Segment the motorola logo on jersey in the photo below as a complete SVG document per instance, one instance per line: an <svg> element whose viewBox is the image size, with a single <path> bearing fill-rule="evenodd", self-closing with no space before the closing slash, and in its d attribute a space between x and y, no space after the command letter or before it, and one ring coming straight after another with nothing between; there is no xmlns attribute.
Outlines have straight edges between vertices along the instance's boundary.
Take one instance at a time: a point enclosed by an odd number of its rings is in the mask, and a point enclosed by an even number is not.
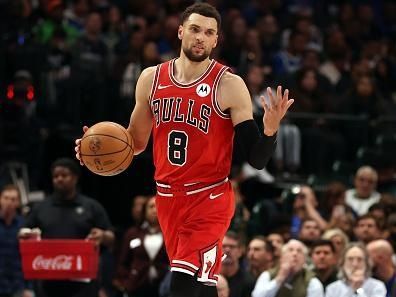
<svg viewBox="0 0 396 297"><path fill-rule="evenodd" d="M209 95L211 90L210 86L209 85L205 83L202 83L197 86L196 91L197 95L199 95L201 97L205 97Z"/></svg>

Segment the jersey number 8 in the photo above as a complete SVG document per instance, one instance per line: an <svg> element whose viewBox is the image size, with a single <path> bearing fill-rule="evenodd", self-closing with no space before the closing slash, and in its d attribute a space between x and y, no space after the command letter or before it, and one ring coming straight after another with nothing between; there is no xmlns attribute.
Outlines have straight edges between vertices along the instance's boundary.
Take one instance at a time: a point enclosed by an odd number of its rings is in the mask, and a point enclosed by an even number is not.
<svg viewBox="0 0 396 297"><path fill-rule="evenodd" d="M186 163L187 155L188 135L183 131L173 130L169 133L168 138L168 160L169 160L171 164L178 166L182 166Z"/></svg>

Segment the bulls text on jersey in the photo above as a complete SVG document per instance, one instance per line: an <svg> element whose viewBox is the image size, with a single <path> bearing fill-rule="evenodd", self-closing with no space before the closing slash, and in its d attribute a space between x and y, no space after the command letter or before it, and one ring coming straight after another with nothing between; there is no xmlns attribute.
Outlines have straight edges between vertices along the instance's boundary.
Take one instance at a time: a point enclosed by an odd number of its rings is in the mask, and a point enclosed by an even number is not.
<svg viewBox="0 0 396 297"><path fill-rule="evenodd" d="M212 112L212 108L205 104L200 103L200 104L196 103L193 99L184 100L180 97L169 97L171 98L154 99L151 104L152 112L154 116L155 120L156 126L157 127L162 123L172 122L179 123L183 122L187 124L197 128L204 133L207 134L209 130L210 122L210 116ZM193 116L194 112L196 108L199 108L199 118ZM186 108L184 108L183 104L187 104Z"/></svg>

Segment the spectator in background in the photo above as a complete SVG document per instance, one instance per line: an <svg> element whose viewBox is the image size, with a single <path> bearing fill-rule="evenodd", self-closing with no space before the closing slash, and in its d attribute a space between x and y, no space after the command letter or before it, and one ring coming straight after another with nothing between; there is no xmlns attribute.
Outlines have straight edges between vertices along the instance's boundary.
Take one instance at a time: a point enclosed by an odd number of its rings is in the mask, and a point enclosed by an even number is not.
<svg viewBox="0 0 396 297"><path fill-rule="evenodd" d="M263 236L256 236L248 243L247 253L248 267L248 271L256 280L261 273L270 269L275 266L274 248L271 242Z"/></svg>
<svg viewBox="0 0 396 297"><path fill-rule="evenodd" d="M379 202L370 206L368 213L369 215L373 216L378 223L378 225L381 231L385 231L387 216L387 206L383 203Z"/></svg>
<svg viewBox="0 0 396 297"><path fill-rule="evenodd" d="M337 264L336 251L332 242L329 240L320 239L313 243L311 247L311 258L313 266L313 271L315 272L316 276L321 282L324 288L331 283L338 280L337 275L338 271Z"/></svg>
<svg viewBox="0 0 396 297"><path fill-rule="evenodd" d="M302 226L302 222L306 220L312 220L316 222L319 228L319 232L327 227L327 223L320 214L317 209L318 204L315 193L312 188L306 185L301 186L296 186L291 189L292 192L295 196L293 202L292 220L291 233L293 237L298 237Z"/></svg>
<svg viewBox="0 0 396 297"><path fill-rule="evenodd" d="M381 238L382 234L379 223L374 217L368 214L367 214L357 218L355 227L354 228L354 233L357 240L365 244L365 245L374 240Z"/></svg>
<svg viewBox="0 0 396 297"><path fill-rule="evenodd" d="M362 59L355 63L352 68L351 74L355 76L352 87L346 94L339 108L339 113L352 115L362 117L366 121L353 122L349 125L345 126L345 129L343 130L344 136L349 141L348 146L348 153L350 157L354 157L358 148L369 145L369 141L368 133L359 133L364 129L366 132L372 124L377 120L379 116L387 114L386 106L385 102L376 89L377 88L371 73L371 71L368 60Z"/></svg>
<svg viewBox="0 0 396 297"><path fill-rule="evenodd" d="M64 12L64 3L60 0L53 0L47 2L47 6L45 10L47 15L45 19L38 23L38 24L33 30L34 33L38 41L43 44L47 44L52 38L53 34L57 31L64 31L66 35L66 43L70 46L75 42L80 34L78 30L74 27L69 24L65 21Z"/></svg>
<svg viewBox="0 0 396 297"><path fill-rule="evenodd" d="M273 62L273 71L274 75L280 79L288 74L292 73L300 69L302 61L302 55L306 47L307 41L307 37L303 33L296 31L291 31L287 48L278 52L274 57Z"/></svg>
<svg viewBox="0 0 396 297"><path fill-rule="evenodd" d="M232 181L232 186L234 191L235 203L235 212L230 224L229 230L232 231L236 232L241 238L245 238L247 234L246 235L247 229L247 223L250 217L250 213L244 202L245 199L240 190L239 185L236 181Z"/></svg>
<svg viewBox="0 0 396 297"><path fill-rule="evenodd" d="M321 77L317 71L311 68L302 68L294 73L293 77L295 80L295 86L292 90L297 93L299 99L293 107L291 111L298 113L309 113L315 116L313 119L295 119L294 122L300 127L302 136L302 161L304 164L304 169L309 172L323 173L330 169L334 160L343 159L345 156L345 141L339 131L339 127L325 118L324 114L334 112L333 99L329 95L325 88L325 83L321 82ZM323 145L317 146L318 142ZM317 147L313 151L312 147Z"/></svg>
<svg viewBox="0 0 396 297"><path fill-rule="evenodd" d="M380 198L380 194L376 190L377 183L378 179L378 175L375 169L369 166L361 166L357 171L355 175L354 182L354 188L347 190L345 196L345 200L346 204L350 206L359 216L366 214L368 211L369 207L375 203L379 202Z"/></svg>
<svg viewBox="0 0 396 297"><path fill-rule="evenodd" d="M66 158L62 158L54 161L51 167L52 181L54 192L43 201L33 207L30 213L28 213L24 226L28 228L38 228L41 232L41 237L45 239L55 239L59 238L70 239L88 239L103 247L111 247L114 240L114 234L111 229L111 225L105 209L95 200L79 193L77 186L80 173L79 165L74 160ZM40 289L37 293L37 297L97 297L99 286L98 282L93 280L89 282L77 281L42 281L40 285ZM24 238L34 235L34 232L30 229L21 229L20 236Z"/></svg>
<svg viewBox="0 0 396 297"><path fill-rule="evenodd" d="M230 290L230 297L249 297L254 286L254 281L253 277L248 274L245 269L241 266L240 261L243 254L243 244L241 239L238 234L232 231L228 231L225 236L223 240L223 251L226 256L221 264L221 273L227 280Z"/></svg>
<svg viewBox="0 0 396 297"><path fill-rule="evenodd" d="M331 241L335 250L335 253L336 263L339 263L341 259L342 254L345 248L349 243L349 239L347 235L340 229L336 228L332 229L328 229L322 236L322 239Z"/></svg>
<svg viewBox="0 0 396 297"><path fill-rule="evenodd" d="M248 29L245 19L241 15L237 14L232 18L229 19L230 23L229 26L224 33L225 35L225 41L222 50L221 54L225 61L225 63L237 71L240 69L240 64L242 57L242 52L244 48Z"/></svg>
<svg viewBox="0 0 396 297"><path fill-rule="evenodd" d="M355 216L354 216L352 211L349 210L349 207L346 207L342 205L339 205L334 208L332 216L328 226L328 228L333 229L339 229L346 234L349 238L353 238L354 236L354 231L353 229L355 225L356 221Z"/></svg>
<svg viewBox="0 0 396 297"><path fill-rule="evenodd" d="M86 18L89 13L91 9L91 6L89 0L72 0L68 7L65 9L64 14L67 23L71 26L75 28L78 32L83 33Z"/></svg>
<svg viewBox="0 0 396 297"><path fill-rule="evenodd" d="M252 297L284 297L288 296L299 297L322 297L324 292L322 284L314 275L311 271L304 267L308 256L308 250L303 243L294 239L292 239L283 246L279 267L262 273L259 277L252 293Z"/></svg>
<svg viewBox="0 0 396 297"><path fill-rule="evenodd" d="M389 232L388 239L387 237L388 241L392 244L394 250L396 250L396 213L392 213L394 214L390 214L387 220L387 228Z"/></svg>
<svg viewBox="0 0 396 297"><path fill-rule="evenodd" d="M18 210L21 205L21 199L19 190L16 186L9 184L3 187L0 193L0 297L33 297L34 294L31 288L31 283L25 282L23 276L19 251L18 237L17 236L19 230L23 224L23 218L18 212Z"/></svg>
<svg viewBox="0 0 396 297"><path fill-rule="evenodd" d="M76 42L72 48L71 78L73 85L73 89L74 93L71 98L74 104L75 114L79 123L83 122L89 125L107 118L107 104L110 104L107 97L107 86L105 83L108 76L108 49L101 36L103 19L100 14L96 12L91 12L87 17L85 25L85 32Z"/></svg>
<svg viewBox="0 0 396 297"><path fill-rule="evenodd" d="M274 15L270 13L267 13L258 20L256 26L259 32L260 38L261 46L263 53L262 61L265 68L264 67L265 71L268 75L272 73L272 60L274 56L280 48L280 29L278 23L278 21Z"/></svg>
<svg viewBox="0 0 396 297"><path fill-rule="evenodd" d="M220 274L218 277L217 286L217 291L218 297L229 297L230 295L230 290L228 284L228 283L225 277Z"/></svg>
<svg viewBox="0 0 396 297"><path fill-rule="evenodd" d="M121 248L117 270L117 275L114 282L118 288L129 296L150 297L158 297L160 283L168 270L169 263L166 252L163 238L158 221L155 203L155 197L149 197L142 210L144 214L144 220L141 225L132 227L125 233Z"/></svg>
<svg viewBox="0 0 396 297"><path fill-rule="evenodd" d="M277 263L280 257L281 253L282 246L283 246L285 242L284 239L281 234L272 232L267 237L268 240L272 245L274 249L274 261L277 265Z"/></svg>
<svg viewBox="0 0 396 297"><path fill-rule="evenodd" d="M322 231L321 230L318 224L315 220L311 219L306 219L302 221L301 226L298 237L298 239L306 245L308 249L311 249L312 244L316 241L320 239Z"/></svg>
<svg viewBox="0 0 396 297"><path fill-rule="evenodd" d="M145 218L145 213L144 208L149 198L148 196L138 195L132 199L131 214L132 222L131 226L140 226L143 222Z"/></svg>
<svg viewBox="0 0 396 297"><path fill-rule="evenodd" d="M340 205L345 207L345 198L346 186L342 183L337 181L333 181L327 184L322 197L320 206L320 210L321 214L326 221L330 222L334 214L335 209Z"/></svg>
<svg viewBox="0 0 396 297"><path fill-rule="evenodd" d="M359 243L350 243L347 247L344 252L341 262L341 279L329 285L326 289L325 297L353 296L354 294L358 296L385 297L386 295L386 289L384 285L381 281L369 277L370 271L369 256L364 246Z"/></svg>
<svg viewBox="0 0 396 297"><path fill-rule="evenodd" d="M396 266L393 261L394 251L390 243L385 240L381 239L379 240L374 240L366 245L367 250L373 265L372 272L373 270L373 277L380 280L384 282L387 290L387 297L391 297L396 296Z"/></svg>

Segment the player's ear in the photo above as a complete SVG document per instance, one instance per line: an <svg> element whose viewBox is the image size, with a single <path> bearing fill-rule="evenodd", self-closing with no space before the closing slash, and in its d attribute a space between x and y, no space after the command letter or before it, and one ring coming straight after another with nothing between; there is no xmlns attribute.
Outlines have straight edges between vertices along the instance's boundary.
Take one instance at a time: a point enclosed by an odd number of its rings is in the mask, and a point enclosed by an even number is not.
<svg viewBox="0 0 396 297"><path fill-rule="evenodd" d="M215 42L213 46L214 49L217 45L218 41L218 33L216 36Z"/></svg>
<svg viewBox="0 0 396 297"><path fill-rule="evenodd" d="M181 25L179 25L178 32L178 36L179 40L182 40L183 34L183 26Z"/></svg>

